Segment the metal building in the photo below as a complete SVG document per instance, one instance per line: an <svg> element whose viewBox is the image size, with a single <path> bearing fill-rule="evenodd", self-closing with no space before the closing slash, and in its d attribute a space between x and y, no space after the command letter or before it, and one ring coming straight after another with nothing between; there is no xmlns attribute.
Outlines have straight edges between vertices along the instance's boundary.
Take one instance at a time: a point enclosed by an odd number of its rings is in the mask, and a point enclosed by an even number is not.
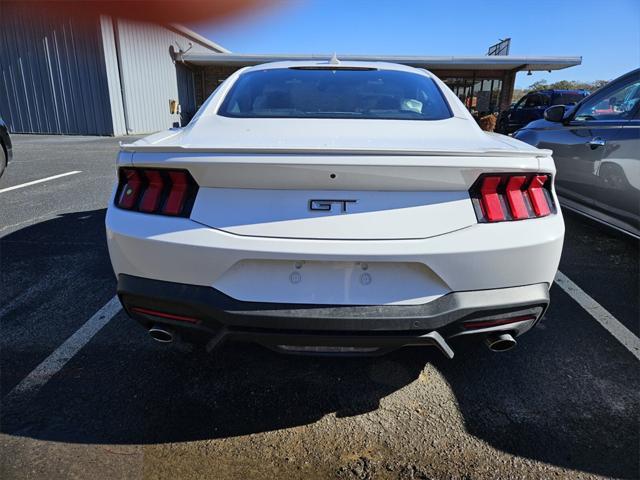
<svg viewBox="0 0 640 480"><path fill-rule="evenodd" d="M162 26L100 16L82 22L62 16L40 14L26 3L0 2L0 113L13 133L38 133L104 135L140 134L185 124L220 82L241 67L270 61L327 58L331 55L285 54L254 55L233 53L181 25ZM516 73L521 71L561 69L581 64L581 57L520 57L507 55L510 39L489 48L489 55L460 57L442 56L337 55L346 60L388 61L429 69L445 81L476 118L505 109L511 101Z"/></svg>
<svg viewBox="0 0 640 480"><path fill-rule="evenodd" d="M147 133L185 123L196 110L194 75L189 65L172 60L176 52L222 53L226 50L194 32L179 25L161 26L101 16L82 22L65 17L48 14L44 16L23 5L3 2L0 8L0 113L13 133L31 133L109 135Z"/></svg>

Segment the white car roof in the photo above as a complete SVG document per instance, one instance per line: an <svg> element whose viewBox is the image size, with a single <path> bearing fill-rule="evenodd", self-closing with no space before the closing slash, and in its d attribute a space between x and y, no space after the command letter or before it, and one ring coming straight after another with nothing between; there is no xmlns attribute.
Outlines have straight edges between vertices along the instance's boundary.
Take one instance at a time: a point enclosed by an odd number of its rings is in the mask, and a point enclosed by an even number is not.
<svg viewBox="0 0 640 480"><path fill-rule="evenodd" d="M242 70L242 73L254 71L259 71L269 69L275 69L309 67L335 67L336 69L345 68L371 68L381 70L386 70L401 71L426 75L433 78L433 74L424 69L420 69L405 65L387 62L353 61L339 61L339 63L331 63L331 59L326 60L312 60L290 61L283 61L266 63L248 67Z"/></svg>

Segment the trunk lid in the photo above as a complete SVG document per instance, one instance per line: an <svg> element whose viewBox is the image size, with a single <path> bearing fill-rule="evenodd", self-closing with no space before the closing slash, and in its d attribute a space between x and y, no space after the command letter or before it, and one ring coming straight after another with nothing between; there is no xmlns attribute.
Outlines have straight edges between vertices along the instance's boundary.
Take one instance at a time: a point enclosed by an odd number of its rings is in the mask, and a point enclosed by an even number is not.
<svg viewBox="0 0 640 480"><path fill-rule="evenodd" d="M425 238L463 228L476 223L476 217L466 192L452 191L431 192L425 191L302 190L206 188L200 191L191 218L195 221L239 235L290 238L358 240ZM217 205L223 208L211 208Z"/></svg>
<svg viewBox="0 0 640 480"><path fill-rule="evenodd" d="M538 159L530 156L512 157L436 156L265 154L223 154L210 152L168 153L136 152L133 156L133 165L188 169L200 187L190 218L204 225L238 235L284 238L341 240L378 240L430 238L477 224L475 213L467 191L481 173L496 172L538 171Z"/></svg>
<svg viewBox="0 0 640 480"><path fill-rule="evenodd" d="M134 165L162 166L189 169L200 188L191 216L194 221L238 235L312 239L358 240L428 238L464 228L477 222L468 190L481 173L493 172L537 171L539 165L538 158L549 153L504 136L485 134L470 117L431 121L323 119L225 118L214 114L202 116L185 128L157 134L122 147L133 152Z"/></svg>

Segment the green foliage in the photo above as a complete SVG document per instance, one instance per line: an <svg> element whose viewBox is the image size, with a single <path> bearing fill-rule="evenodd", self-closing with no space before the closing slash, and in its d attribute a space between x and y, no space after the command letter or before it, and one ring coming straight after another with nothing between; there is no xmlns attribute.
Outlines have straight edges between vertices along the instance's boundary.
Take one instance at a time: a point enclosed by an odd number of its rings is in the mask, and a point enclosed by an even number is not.
<svg viewBox="0 0 640 480"><path fill-rule="evenodd" d="M590 82L563 80L552 83L549 83L545 80L538 80L525 89L514 89L512 100L513 103L518 100L527 93L540 90L555 89L564 89L568 90L577 89L583 89L592 92L604 85L608 83L608 80L598 80Z"/></svg>

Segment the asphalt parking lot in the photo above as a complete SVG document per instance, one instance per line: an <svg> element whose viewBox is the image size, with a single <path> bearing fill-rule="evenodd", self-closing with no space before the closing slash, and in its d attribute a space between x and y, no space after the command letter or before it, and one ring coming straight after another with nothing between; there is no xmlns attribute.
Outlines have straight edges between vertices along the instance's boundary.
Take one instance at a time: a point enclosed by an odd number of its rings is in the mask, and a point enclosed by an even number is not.
<svg viewBox="0 0 640 480"><path fill-rule="evenodd" d="M0 478L327 478L350 479L389 478L640 478L640 385L639 352L632 352L640 334L639 243L566 212L567 235L560 270L600 307L587 310L578 302L587 298L554 285L551 306L543 322L522 338L514 350L496 355L480 345L459 345L451 362L434 349L403 349L382 357L352 359L283 356L250 344L227 344L210 355L183 345L164 346L151 341L146 332L110 303L116 288L105 244L104 216L114 177L114 159L120 138L56 137L15 135L15 159L0 182ZM79 172L18 188L11 187L70 172ZM601 315L606 310L616 323ZM83 329L89 321L95 330Z"/></svg>

